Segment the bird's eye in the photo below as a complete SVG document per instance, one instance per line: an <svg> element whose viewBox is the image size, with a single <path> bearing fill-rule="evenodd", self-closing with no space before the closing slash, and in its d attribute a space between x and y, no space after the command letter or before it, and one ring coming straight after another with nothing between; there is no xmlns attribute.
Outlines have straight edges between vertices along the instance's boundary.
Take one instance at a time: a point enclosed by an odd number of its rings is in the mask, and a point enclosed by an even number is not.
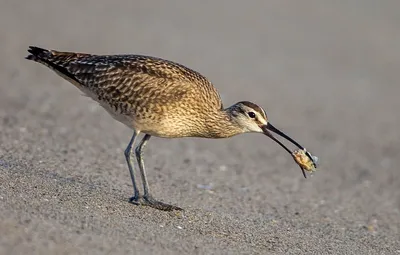
<svg viewBox="0 0 400 255"><path fill-rule="evenodd" d="M257 115L253 112L248 112L248 116L251 118L255 118L256 116Z"/></svg>

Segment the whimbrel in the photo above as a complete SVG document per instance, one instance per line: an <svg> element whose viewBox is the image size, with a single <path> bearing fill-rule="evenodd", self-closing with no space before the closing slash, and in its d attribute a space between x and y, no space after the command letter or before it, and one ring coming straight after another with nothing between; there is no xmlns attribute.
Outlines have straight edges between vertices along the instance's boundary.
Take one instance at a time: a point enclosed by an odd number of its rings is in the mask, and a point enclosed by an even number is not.
<svg viewBox="0 0 400 255"><path fill-rule="evenodd" d="M193 137L212 138L228 138L239 134L252 132L263 133L272 139L293 156L289 149L272 135L271 131L283 137L301 149L305 151L304 147L273 126L268 120L266 112L258 105L248 101L241 101L229 107L224 108L218 92L209 80L201 74L175 62L154 57L139 55L97 55L49 50L31 46L28 50L30 54L26 58L45 65L70 82L87 95L99 103L112 117L121 122L133 130L133 134L124 152L133 185L133 196L129 200L135 204L147 205L162 210L180 210L179 207L161 202L153 198L150 192L143 159L143 151L151 136L167 138ZM135 179L135 171L132 159L133 149L137 160L143 185L143 196L140 196ZM316 163L309 152L306 153L316 168ZM140 133L144 133L142 140L138 143L137 138Z"/></svg>

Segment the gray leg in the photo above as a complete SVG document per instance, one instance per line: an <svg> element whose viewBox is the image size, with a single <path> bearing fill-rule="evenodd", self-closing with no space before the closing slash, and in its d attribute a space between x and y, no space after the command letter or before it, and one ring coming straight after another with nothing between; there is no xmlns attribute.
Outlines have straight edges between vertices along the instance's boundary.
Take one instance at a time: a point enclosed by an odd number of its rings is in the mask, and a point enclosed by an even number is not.
<svg viewBox="0 0 400 255"><path fill-rule="evenodd" d="M139 198L139 192L136 183L135 179L135 175L133 166L132 157L131 157L133 145L135 142L136 138L139 134L138 132L134 131L134 132L129 143L124 152L127 163L129 170L133 186L134 192L133 198L132 196L130 200L132 202L137 202Z"/></svg>
<svg viewBox="0 0 400 255"><path fill-rule="evenodd" d="M143 151L147 143L151 137L151 135L146 134L138 145L135 150L136 157L138 161L139 167L143 185L144 196L145 198L149 196L149 187L147 179L146 174L143 157Z"/></svg>
<svg viewBox="0 0 400 255"><path fill-rule="evenodd" d="M156 200L150 195L148 182L147 179L146 174L143 157L143 152L146 145L151 136L151 135L146 134L136 148L135 151L136 158L137 158L141 176L143 185L144 194L143 199L144 199L143 204L143 205L147 205L157 209L169 211L174 210L182 210L181 208L161 202Z"/></svg>

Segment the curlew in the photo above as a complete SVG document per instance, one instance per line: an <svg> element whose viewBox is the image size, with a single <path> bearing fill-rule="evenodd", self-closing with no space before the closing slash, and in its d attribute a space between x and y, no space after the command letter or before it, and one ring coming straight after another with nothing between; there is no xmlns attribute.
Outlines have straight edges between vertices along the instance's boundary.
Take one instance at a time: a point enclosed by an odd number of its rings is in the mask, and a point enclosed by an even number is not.
<svg viewBox="0 0 400 255"><path fill-rule="evenodd" d="M296 156L287 147L273 136L271 131L288 140L300 149L307 158L310 168L316 168L316 159L299 144L291 138L273 126L268 120L266 112L257 104L247 101L241 101L225 109L217 91L210 81L199 73L180 64L159 58L140 55L95 55L91 54L48 50L32 46L27 50L30 54L26 58L45 65L70 82L98 103L115 119L121 122L133 130L133 134L124 152L133 187L133 195L129 201L135 204L146 205L162 210L181 210L181 208L154 199L150 191L147 179L143 157L143 152L151 136L166 138L197 137L208 138L228 138L239 134L253 132L265 134L281 146L291 155ZM136 157L143 185L143 195L141 196L135 180L135 170L132 158L134 153ZM304 169L309 170L294 158L301 168L305 177ZM145 134L139 142L138 137L141 133Z"/></svg>

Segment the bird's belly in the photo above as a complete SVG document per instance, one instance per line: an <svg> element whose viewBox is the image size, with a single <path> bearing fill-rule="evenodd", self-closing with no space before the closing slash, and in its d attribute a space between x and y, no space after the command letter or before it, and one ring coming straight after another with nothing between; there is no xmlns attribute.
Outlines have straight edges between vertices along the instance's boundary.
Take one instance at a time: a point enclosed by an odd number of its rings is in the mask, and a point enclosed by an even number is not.
<svg viewBox="0 0 400 255"><path fill-rule="evenodd" d="M194 124L190 121L186 120L182 118L174 118L172 115L167 117L161 118L156 121L146 119L142 119L138 118L134 122L135 127L142 132L151 135L159 137L168 138L189 137L193 136L197 136L198 130L199 129L198 125Z"/></svg>
<svg viewBox="0 0 400 255"><path fill-rule="evenodd" d="M172 138L192 136L193 135L193 131L190 125L185 121L181 119L169 118L167 117L156 120L140 116L122 114L116 110L111 106L107 103L96 100L109 114L113 118L118 121L130 128L153 136L167 138Z"/></svg>
<svg viewBox="0 0 400 255"><path fill-rule="evenodd" d="M158 137L168 138L189 137L208 137L208 135L205 131L204 123L198 120L195 120L190 114L184 115L179 111L170 110L167 114L148 112L145 114L138 114L137 117L134 113L126 114L112 106L109 102L98 99L97 95L85 88L81 87L80 89L85 93L85 95L91 98L97 102L116 120L130 128L143 133Z"/></svg>
<svg viewBox="0 0 400 255"><path fill-rule="evenodd" d="M108 112L111 117L125 125L130 128L135 128L134 125L134 116L130 116L126 114L121 113L113 107L107 102L98 99L96 94L93 93L89 90L82 87L83 88L79 88L84 92L84 95L91 98L95 101L98 102L100 106Z"/></svg>

